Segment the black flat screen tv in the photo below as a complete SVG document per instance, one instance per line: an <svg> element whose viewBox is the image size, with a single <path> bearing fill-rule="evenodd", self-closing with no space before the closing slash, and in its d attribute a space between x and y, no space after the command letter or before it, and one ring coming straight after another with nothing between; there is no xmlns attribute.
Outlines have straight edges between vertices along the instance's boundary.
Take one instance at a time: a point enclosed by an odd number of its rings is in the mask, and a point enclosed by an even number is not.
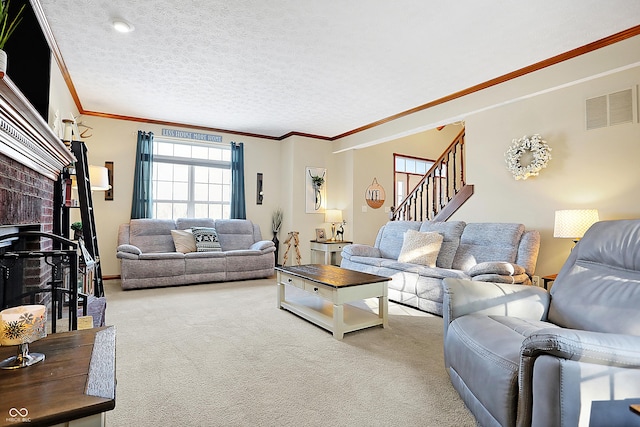
<svg viewBox="0 0 640 427"><path fill-rule="evenodd" d="M6 44L4 49L7 54L7 74L10 78L35 108L45 121L48 121L51 69L51 51L33 10L28 0L12 0L10 4L10 11L12 15L18 12L24 3L25 5L22 21Z"/></svg>

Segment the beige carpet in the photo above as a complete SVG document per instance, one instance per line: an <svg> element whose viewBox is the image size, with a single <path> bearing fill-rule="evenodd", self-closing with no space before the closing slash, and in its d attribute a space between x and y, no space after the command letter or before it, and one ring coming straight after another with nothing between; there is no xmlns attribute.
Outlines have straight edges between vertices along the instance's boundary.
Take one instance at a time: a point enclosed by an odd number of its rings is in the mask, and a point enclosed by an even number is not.
<svg viewBox="0 0 640 427"><path fill-rule="evenodd" d="M411 426L474 426L475 422L451 385L443 364L442 319L410 308L390 303L389 328L377 327L347 334L342 341L335 340L330 333L288 312L276 308L276 288L275 279L127 291L120 291L119 281L105 281L105 289L108 302L106 321L117 326L117 393L116 408L107 414L107 426Z"/></svg>

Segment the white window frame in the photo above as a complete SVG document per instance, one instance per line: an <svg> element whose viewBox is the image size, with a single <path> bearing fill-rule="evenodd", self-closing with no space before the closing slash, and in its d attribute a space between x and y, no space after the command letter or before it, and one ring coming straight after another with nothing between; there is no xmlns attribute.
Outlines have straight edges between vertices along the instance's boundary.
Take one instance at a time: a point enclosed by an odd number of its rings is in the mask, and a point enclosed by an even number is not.
<svg viewBox="0 0 640 427"><path fill-rule="evenodd" d="M196 216L196 205L208 204L209 205L220 205L221 218L230 218L230 191L231 150L229 145L218 143L206 143L186 141L163 137L154 137L154 155L153 160L154 166L153 183L154 193L152 210L154 218L168 219L175 219L179 217L187 217L192 218ZM162 164L183 165L188 167L188 196L187 200L167 199L160 199L156 197L159 183L157 173L157 165ZM195 175L196 167L216 168L223 170L223 183L213 183L223 185L222 200L195 200ZM218 160L158 154L158 146L163 143L178 146L186 146L204 148L212 148L223 151L222 160ZM159 203L179 203L186 204L186 215L176 212L175 205L171 210L171 218L164 215L158 217L158 207ZM225 179L224 171L228 171ZM211 212L210 207L206 211Z"/></svg>

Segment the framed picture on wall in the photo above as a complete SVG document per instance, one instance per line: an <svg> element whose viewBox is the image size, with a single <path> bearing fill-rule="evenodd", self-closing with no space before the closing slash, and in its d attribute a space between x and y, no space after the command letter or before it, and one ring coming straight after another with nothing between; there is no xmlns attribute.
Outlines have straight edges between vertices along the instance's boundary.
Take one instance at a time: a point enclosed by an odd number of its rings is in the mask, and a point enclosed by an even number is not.
<svg viewBox="0 0 640 427"><path fill-rule="evenodd" d="M316 228L316 241L321 242L323 242L327 240L326 236L326 232L324 228Z"/></svg>

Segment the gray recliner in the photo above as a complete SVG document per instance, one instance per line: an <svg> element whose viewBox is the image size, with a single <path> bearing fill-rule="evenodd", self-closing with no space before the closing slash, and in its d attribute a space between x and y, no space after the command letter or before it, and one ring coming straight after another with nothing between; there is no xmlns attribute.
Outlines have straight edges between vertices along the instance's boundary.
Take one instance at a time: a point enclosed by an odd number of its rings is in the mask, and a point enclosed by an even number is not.
<svg viewBox="0 0 640 427"><path fill-rule="evenodd" d="M445 364L453 385L481 426L627 426L640 425L640 416L629 411L630 403L640 403L640 220L602 221L593 225L575 247L559 273L549 293L538 287L500 284L448 278L444 280Z"/></svg>

